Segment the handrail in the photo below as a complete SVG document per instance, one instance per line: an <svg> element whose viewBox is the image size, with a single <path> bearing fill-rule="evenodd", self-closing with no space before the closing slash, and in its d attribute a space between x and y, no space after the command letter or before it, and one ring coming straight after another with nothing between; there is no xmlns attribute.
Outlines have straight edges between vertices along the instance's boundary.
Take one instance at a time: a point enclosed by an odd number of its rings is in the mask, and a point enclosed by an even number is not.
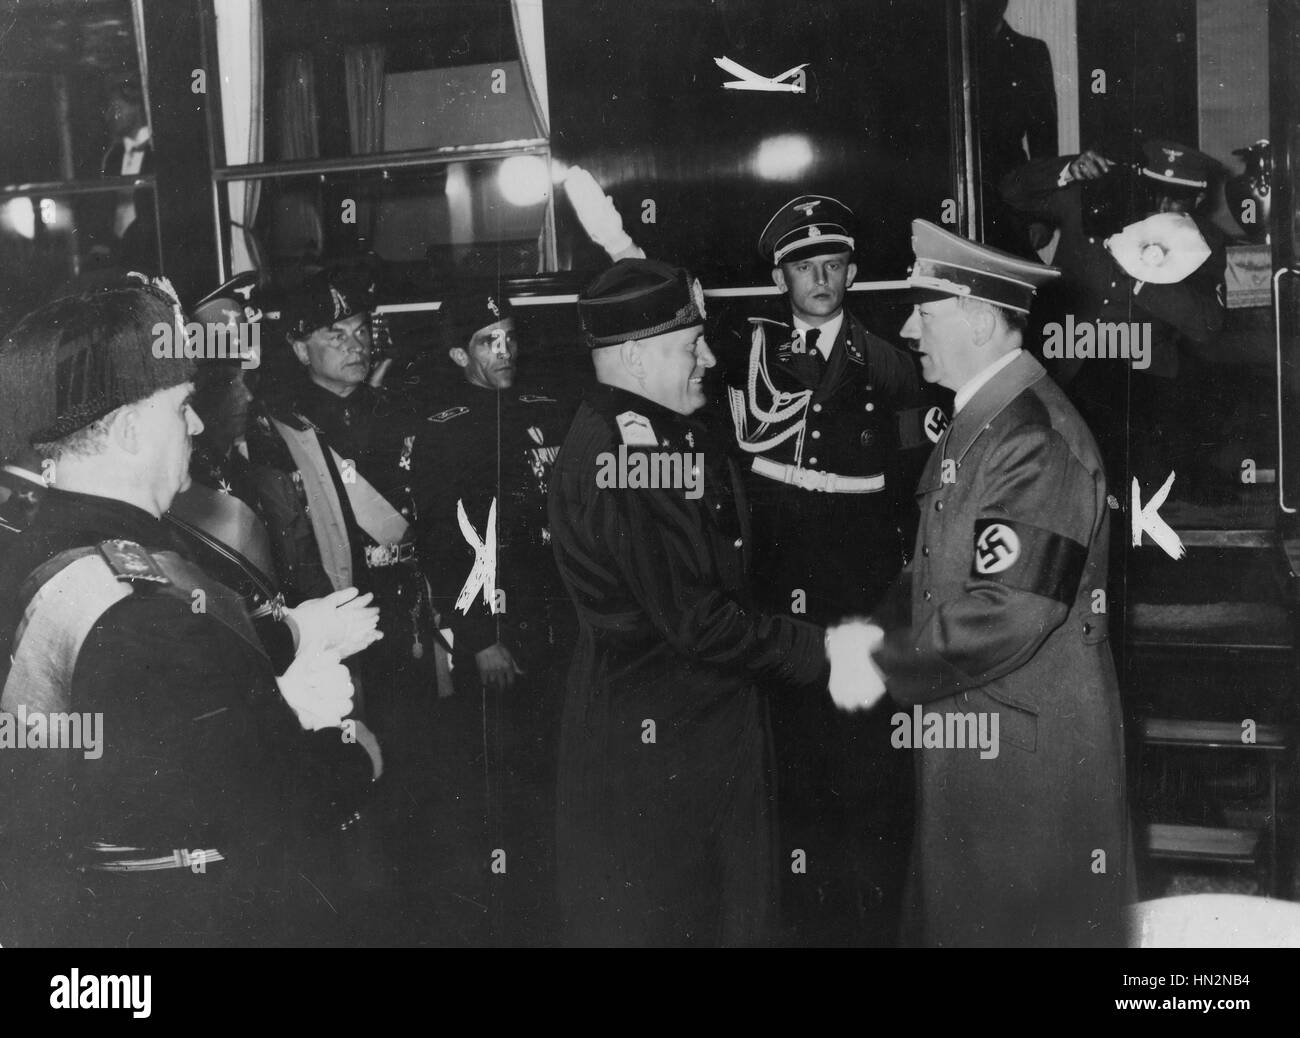
<svg viewBox="0 0 1300 1038"><path fill-rule="evenodd" d="M1282 267L1275 272L1272 278L1275 326L1277 385L1278 459L1277 481L1279 506L1282 512L1288 514L1296 514L1297 508L1286 506L1285 495L1284 434L1283 428L1282 353L1281 309L1279 286L1280 279L1286 274L1300 275L1300 271L1293 267Z"/></svg>

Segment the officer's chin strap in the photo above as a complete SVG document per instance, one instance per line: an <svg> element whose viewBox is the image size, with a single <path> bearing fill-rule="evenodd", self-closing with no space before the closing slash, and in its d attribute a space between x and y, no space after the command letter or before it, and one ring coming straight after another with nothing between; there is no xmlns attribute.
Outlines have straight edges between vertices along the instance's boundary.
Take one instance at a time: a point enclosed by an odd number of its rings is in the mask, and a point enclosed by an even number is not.
<svg viewBox="0 0 1300 1038"><path fill-rule="evenodd" d="M800 441L796 446L796 455L801 457L804 422L794 423L775 436L759 441L751 440L747 427L749 413L766 426L783 422L805 410L813 394L811 388L792 393L778 390L772 382L766 368L765 357L765 334L762 325L756 324L752 332L746 394L728 386L729 402L736 431L738 446L749 453L762 453L798 434ZM773 403L772 408L763 408L759 403L757 395L757 382L760 374Z"/></svg>

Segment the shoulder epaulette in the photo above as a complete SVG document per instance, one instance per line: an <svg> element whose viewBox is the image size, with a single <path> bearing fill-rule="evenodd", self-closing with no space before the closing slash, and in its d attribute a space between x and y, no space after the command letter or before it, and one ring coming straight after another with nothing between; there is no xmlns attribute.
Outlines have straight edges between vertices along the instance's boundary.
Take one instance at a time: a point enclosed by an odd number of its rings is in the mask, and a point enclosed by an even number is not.
<svg viewBox="0 0 1300 1038"><path fill-rule="evenodd" d="M437 414L428 417L427 421L436 422L445 422L465 414L469 413L469 408L465 406L455 406L447 409Z"/></svg>

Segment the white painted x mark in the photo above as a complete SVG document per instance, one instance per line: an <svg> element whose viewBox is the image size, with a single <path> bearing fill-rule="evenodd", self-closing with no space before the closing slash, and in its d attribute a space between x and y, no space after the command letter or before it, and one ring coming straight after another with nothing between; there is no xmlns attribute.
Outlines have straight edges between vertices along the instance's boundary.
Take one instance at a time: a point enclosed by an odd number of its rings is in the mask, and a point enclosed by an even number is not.
<svg viewBox="0 0 1300 1038"><path fill-rule="evenodd" d="M462 499L457 502L457 516L460 529L467 542L475 553L475 560L470 573L455 602L455 607L464 614L468 614L470 606L478 590L482 587L482 599L490 612L493 608L495 596L496 537L496 498L491 503L484 537L480 538L468 518Z"/></svg>

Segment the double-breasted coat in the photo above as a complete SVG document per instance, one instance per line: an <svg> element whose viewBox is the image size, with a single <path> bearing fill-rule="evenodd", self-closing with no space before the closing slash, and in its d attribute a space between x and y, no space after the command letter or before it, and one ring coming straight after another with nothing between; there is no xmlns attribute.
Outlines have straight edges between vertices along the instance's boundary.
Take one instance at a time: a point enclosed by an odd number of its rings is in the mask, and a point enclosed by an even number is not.
<svg viewBox="0 0 1300 1038"><path fill-rule="evenodd" d="M955 417L929 460L918 489L921 519L910 577L911 624L893 627L879 656L893 698L902 705L894 738L914 745L918 800L910 879L909 941L935 946L1063 946L1119 944L1129 873L1121 705L1104 612L1109 524L1105 479L1092 436L1062 392L1032 357L1023 352L978 390ZM996 754L954 746L957 729L972 731L970 713L989 735L997 718ZM940 715L948 745L921 738L931 712ZM924 724L913 731L918 705Z"/></svg>

